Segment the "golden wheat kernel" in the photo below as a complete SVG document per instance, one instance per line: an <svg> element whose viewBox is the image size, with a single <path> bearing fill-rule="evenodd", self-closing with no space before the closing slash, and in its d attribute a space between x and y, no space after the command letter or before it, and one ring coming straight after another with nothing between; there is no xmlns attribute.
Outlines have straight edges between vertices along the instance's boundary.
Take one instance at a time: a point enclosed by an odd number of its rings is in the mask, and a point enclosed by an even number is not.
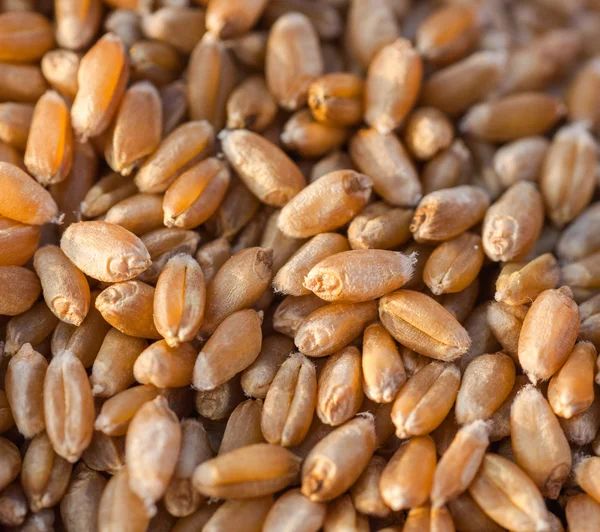
<svg viewBox="0 0 600 532"><path fill-rule="evenodd" d="M48 306L61 321L79 326L85 318L89 310L90 304L90 290L88 282L85 276L66 256L58 246L44 246L36 251L34 258L34 268L40 279L44 298Z"/></svg>
<svg viewBox="0 0 600 532"><path fill-rule="evenodd" d="M90 221L72 224L63 234L61 240L61 248L70 260L85 274L95 279L106 282L116 282L131 279L147 269L151 263L149 253L141 240L132 233L120 226L103 221Z"/></svg>
<svg viewBox="0 0 600 532"><path fill-rule="evenodd" d="M493 166L495 171L503 185L508 187L520 181L537 181L541 172L543 161L550 145L549 141L543 137L537 136L532 136L520 139L507 144L498 149L495 154L493 160Z"/></svg>
<svg viewBox="0 0 600 532"><path fill-rule="evenodd" d="M207 496L237 499L246 499L270 494L279 491L289 485L297 476L300 469L301 459L282 447L265 443L261 443L243 447L204 462L198 466L194 472L192 480L195 488L201 493Z"/></svg>
<svg viewBox="0 0 600 532"><path fill-rule="evenodd" d="M410 290L399 290L381 298L379 302L379 314L382 324L399 343L424 355L447 361L457 358L466 353L471 345L471 341L467 332L448 310L427 295Z"/></svg>
<svg viewBox="0 0 600 532"><path fill-rule="evenodd" d="M507 398L513 388L515 381L515 367L511 357L502 353L486 354L478 356L471 361L464 372L456 401L455 411L457 420L460 425L465 425L478 420L485 420L491 417Z"/></svg>
<svg viewBox="0 0 600 532"><path fill-rule="evenodd" d="M374 455L361 475L350 489L350 494L353 503L357 511L368 516L384 518L390 515L391 511L382 498L379 485L381 476L386 466L386 459L381 456Z"/></svg>
<svg viewBox="0 0 600 532"><path fill-rule="evenodd" d="M423 273L423 280L435 295L459 292L465 289L476 279L483 264L484 256L481 238L475 234L466 232L439 245L428 258Z"/></svg>
<svg viewBox="0 0 600 532"><path fill-rule="evenodd" d="M291 338L294 338L303 320L315 310L325 305L327 303L310 292L309 294L301 296L287 296L278 306L275 310L273 317L273 326L274 330Z"/></svg>
<svg viewBox="0 0 600 532"><path fill-rule="evenodd" d="M559 370L573 349L579 330L579 310L572 298L572 292L567 286L555 290L551 289L542 292L536 299L525 317L518 344L518 355L521 366L532 382L548 379Z"/></svg>
<svg viewBox="0 0 600 532"><path fill-rule="evenodd" d="M94 405L90 384L82 362L71 353L67 351L52 359L47 369L44 381L44 414L47 433L57 454L72 463L77 461L92 439L94 419Z"/></svg>
<svg viewBox="0 0 600 532"><path fill-rule="evenodd" d="M2 162L9 163L14 166L24 169L24 165L22 156L20 152L26 149L27 142L34 110L34 105L26 103L19 103L8 102L4 103L0 103L0 141L13 151L14 157L10 157L15 161L7 160L7 156L3 158Z"/></svg>
<svg viewBox="0 0 600 532"><path fill-rule="evenodd" d="M540 92L524 92L487 103L481 103L471 108L463 119L460 126L463 131L487 142L505 142L528 136L543 134L557 122L565 112L564 106L560 100Z"/></svg>
<svg viewBox="0 0 600 532"><path fill-rule="evenodd" d="M78 357L86 368L91 367L105 337L110 328L110 326L103 318L99 311L95 307L95 303L100 291L93 291L90 295L90 307L85 319L79 326L67 323L63 321L59 321L52 335L51 342L51 351L54 358L67 351Z"/></svg>
<svg viewBox="0 0 600 532"><path fill-rule="evenodd" d="M71 117L74 131L78 138L83 141L90 137L97 136L105 131L114 115L122 98L129 75L129 65L124 46L118 37L112 33L108 33L95 43L93 47L82 58L78 72L78 82L79 88L71 109Z"/></svg>
<svg viewBox="0 0 600 532"><path fill-rule="evenodd" d="M132 532L144 532L147 528L151 517L146 509L142 500L130 487L130 481L128 469L125 467L112 477L105 488L100 499L98 511L98 530L103 531L110 530L114 528L126 528Z"/></svg>
<svg viewBox="0 0 600 532"><path fill-rule="evenodd" d="M425 194L446 188L467 184L471 179L473 171L473 159L472 155L464 143L461 139L456 139L448 148L441 151L424 164L422 175L422 180L423 190Z"/></svg>
<svg viewBox="0 0 600 532"><path fill-rule="evenodd" d="M420 91L423 73L423 69L421 57L408 40L400 38L380 49L375 55L369 65L365 88L365 120L367 124L383 134L389 133L398 127L404 120L414 105Z"/></svg>
<svg viewBox="0 0 600 532"><path fill-rule="evenodd" d="M269 511L263 524L263 532L275 532L285 529L302 528L308 531L319 530L324 522L326 511L326 505L323 503L311 501L303 495L299 489L290 489L277 499Z"/></svg>
<svg viewBox="0 0 600 532"><path fill-rule="evenodd" d="M421 369L410 378L401 389L394 402L391 414L392 420L396 428L396 434L399 438L426 435L439 426L447 415L455 401L459 390L460 382L460 371L456 365L434 361Z"/></svg>
<svg viewBox="0 0 600 532"><path fill-rule="evenodd" d="M51 24L42 14L31 12L11 12L0 15L0 61L21 62L25 63L39 60L54 44L54 38Z"/></svg>
<svg viewBox="0 0 600 532"><path fill-rule="evenodd" d="M166 399L160 396L155 399L146 403L136 412L128 428L125 445L125 449L130 489L140 497L150 515L156 512L154 504L164 495L176 466L182 439L181 428L177 417L169 407Z"/></svg>
<svg viewBox="0 0 600 532"><path fill-rule="evenodd" d="M349 135L348 129L344 127L333 124L326 124L316 121L309 109L302 109L294 113L285 124L280 137L281 143L287 150L294 152L305 158L318 158L332 151L340 148L346 141Z"/></svg>
<svg viewBox="0 0 600 532"><path fill-rule="evenodd" d="M150 14L147 14L142 17L142 29L146 37L169 44L179 51L185 54L190 54L205 32L205 14L204 10L188 7L185 5L180 7L162 7Z"/></svg>
<svg viewBox="0 0 600 532"><path fill-rule="evenodd" d="M155 290L152 286L136 280L113 284L100 293L96 301L95 306L109 324L122 332L131 336L158 340L162 337L154 325L153 304Z"/></svg>
<svg viewBox="0 0 600 532"><path fill-rule="evenodd" d="M276 291L297 296L309 294L310 290L302 285L304 278L315 265L325 258L338 252L347 251L349 247L347 239L341 235L334 233L322 233L317 235L300 247L278 271L273 281L273 285Z"/></svg>
<svg viewBox="0 0 600 532"><path fill-rule="evenodd" d="M381 48L395 41L400 35L399 21L393 11L397 3L391 3L385 0L355 0L350 3L346 23L345 45L351 58L358 63L363 70L367 69L373 58Z"/></svg>
<svg viewBox="0 0 600 532"><path fill-rule="evenodd" d="M0 216L0 266L21 266L27 262L33 255L39 243L40 237L40 228L37 226L24 224L6 217Z"/></svg>
<svg viewBox="0 0 600 532"><path fill-rule="evenodd" d="M366 328L363 335L362 364L362 375L364 392L369 399L379 403L391 403L406 381L407 377L403 362L393 339L381 324L375 323Z"/></svg>
<svg viewBox="0 0 600 532"><path fill-rule="evenodd" d="M507 263L502 269L496 283L496 289L495 300L511 305L522 305L533 301L542 292L547 289L553 288L558 284L560 273L557 262L552 254L546 253L527 263Z"/></svg>
<svg viewBox="0 0 600 532"><path fill-rule="evenodd" d="M154 399L160 394L160 390L151 385L141 385L139 386L134 386L116 394L103 403L100 412L95 421L95 429L104 433L109 436L124 436L131 420L135 414L143 404Z"/></svg>
<svg viewBox="0 0 600 532"><path fill-rule="evenodd" d="M140 81L146 80L163 89L161 93L161 106L163 118L162 129L163 134L172 130L174 124L180 123L180 97L185 98L185 88L183 82L175 82L185 66L180 54L170 45L162 42L142 40L135 43L129 51L129 58L131 65L131 76L133 80ZM165 92L168 88L169 103L175 104L173 108L173 116L165 113ZM171 98L179 95L179 98Z"/></svg>
<svg viewBox="0 0 600 532"><path fill-rule="evenodd" d="M136 360L133 367L133 373L136 381L142 384L152 384L160 388L169 388L187 386L192 383L192 374L197 354L196 350L190 343L183 343L171 348L164 339L152 344L141 353Z"/></svg>
<svg viewBox="0 0 600 532"><path fill-rule="evenodd" d="M29 106L21 107L25 104L34 104L37 100L48 88L46 81L43 76L40 68L36 65L28 65L14 64L6 62L0 62L0 100L8 103L2 104L4 113L6 113L6 109L11 109L19 108L24 109ZM21 149L25 149L26 138L14 145Z"/></svg>
<svg viewBox="0 0 600 532"><path fill-rule="evenodd" d="M205 290L205 283L202 271L198 263L191 256L182 254L174 257L168 261L158 279L154 299L154 320L158 331L172 348L183 342L188 342L194 339L204 316Z"/></svg>
<svg viewBox="0 0 600 532"><path fill-rule="evenodd" d="M334 426L338 426L352 418L360 409L364 395L362 383L361 354L357 347L351 346L342 349L328 358L319 373L316 412L321 421Z"/></svg>
<svg viewBox="0 0 600 532"><path fill-rule="evenodd" d="M503 527L515 530L549 530L549 514L542 496L532 480L519 467L509 460L493 453L486 453L482 465L474 480L469 487L469 493L486 514Z"/></svg>
<svg viewBox="0 0 600 532"><path fill-rule="evenodd" d="M310 427L317 401L317 380L315 367L307 358L300 354L295 354L290 356L281 364L270 385L266 395L260 423L263 436L269 443L278 444L286 447L298 445L305 437Z"/></svg>
<svg viewBox="0 0 600 532"><path fill-rule="evenodd" d="M59 320L56 317L48 307L44 301L39 301L28 310L10 319L6 325L6 332L4 348L4 355L8 358L17 353L24 344L29 343L36 346L44 341L54 330Z"/></svg>
<svg viewBox="0 0 600 532"><path fill-rule="evenodd" d="M200 352L195 363L193 377L193 384L195 388L201 391L211 390L223 384L250 365L257 357L260 351L262 343L262 315L251 309L247 309L232 313L221 322Z"/></svg>
<svg viewBox="0 0 600 532"><path fill-rule="evenodd" d="M303 354L312 357L321 357L329 355L346 346L359 336L367 325L376 320L377 316L377 306L375 300L361 303L333 303L314 310L301 324L296 333L294 340L297 347Z"/></svg>
<svg viewBox="0 0 600 532"><path fill-rule="evenodd" d="M330 125L345 126L351 126L361 122L364 112L363 104L364 96L364 80L354 74L339 72L335 72L321 77L316 80L310 85L308 95L308 104L314 117L318 122Z"/></svg>
<svg viewBox="0 0 600 532"><path fill-rule="evenodd" d="M524 319L528 309L525 305L510 305L506 303L492 301L487 308L487 323L491 331L502 347L504 351L512 357L513 361L518 362L518 342Z"/></svg>
<svg viewBox="0 0 600 532"><path fill-rule="evenodd" d="M324 66L318 36L310 19L300 12L291 12L280 17L271 28L267 44L265 63L265 70L267 85L279 105L285 109L293 111L299 109L306 103L310 84L317 78L323 74Z"/></svg>
<svg viewBox="0 0 600 532"><path fill-rule="evenodd" d="M228 39L246 34L257 22L268 3L266 0L255 0L249 1L237 0L233 1L227 0L216 0L209 3L206 14L206 23L207 29L221 39Z"/></svg>
<svg viewBox="0 0 600 532"><path fill-rule="evenodd" d="M434 72L423 84L422 99L423 104L437 108L453 118L459 116L469 109L472 105L483 99L497 87L506 69L507 53L502 50L484 50L472 54L459 61Z"/></svg>
<svg viewBox="0 0 600 532"><path fill-rule="evenodd" d="M177 177L210 154L213 148L215 132L213 126L205 120L186 122L178 127L163 140L156 151L145 163L135 177L135 182L140 191L154 193L166 191L169 186Z"/></svg>
<svg viewBox="0 0 600 532"><path fill-rule="evenodd" d="M571 469L572 460L570 447L563 431L557 419L550 406L539 390L528 384L518 393L513 402L510 417L511 441L516 463L524 470L535 483L543 495L556 500Z"/></svg>
<svg viewBox="0 0 600 532"><path fill-rule="evenodd" d="M20 433L27 438L31 438L44 430L43 384L48 364L45 358L27 343L11 358L6 371L5 382L6 398L16 425Z"/></svg>
<svg viewBox="0 0 600 532"><path fill-rule="evenodd" d="M46 433L42 432L32 440L25 454L21 476L21 483L28 500L30 508L34 513L46 508L50 508L59 502L67 488L71 474L72 466L69 462L56 453Z"/></svg>
<svg viewBox="0 0 600 532"><path fill-rule="evenodd" d="M265 138L252 131L242 130L223 131L220 135L223 151L228 161L247 187L264 203L274 206L283 206L303 189L306 183L305 179L296 164L278 147Z"/></svg>
<svg viewBox="0 0 600 532"><path fill-rule="evenodd" d="M381 201L369 205L351 221L348 230L348 239L352 249L396 249L411 238L410 225L414 210L406 208L394 208ZM417 254L417 264L422 254ZM412 253L405 251L408 256Z"/></svg>
<svg viewBox="0 0 600 532"><path fill-rule="evenodd" d="M106 335L94 361L90 378L90 382L94 396L107 399L126 389L135 382L133 370L134 362L142 351L147 348L148 344L146 340L129 336L113 328Z"/></svg>
<svg viewBox="0 0 600 532"><path fill-rule="evenodd" d="M325 258L312 267L304 278L303 285L321 298L330 301L361 302L378 298L401 287L411 278L413 270L413 257L407 256L402 253L383 250L354 250L337 253ZM366 270L370 272L369 276L363 275Z"/></svg>
<svg viewBox="0 0 600 532"><path fill-rule="evenodd" d="M102 21L102 2L99 0L91 0L81 3L76 0L59 0L55 2L56 36L57 43L62 47L72 50L79 50L84 48L88 48L96 36L100 25Z"/></svg>
<svg viewBox="0 0 600 532"><path fill-rule="evenodd" d="M480 35L480 23L478 19L479 15L475 7L459 5L450 5L436 10L419 25L416 35L416 47L425 59L437 65L444 65L452 63L468 54L477 43Z"/></svg>
<svg viewBox="0 0 600 532"><path fill-rule="evenodd" d="M214 214L223 200L230 181L230 174L228 166L222 161L212 157L197 164L182 174L170 185L165 194L163 201L164 223L169 227L182 227L186 229L196 227L204 222Z"/></svg>
<svg viewBox="0 0 600 532"><path fill-rule="evenodd" d="M218 132L223 129L226 123L227 115L226 106L229 96L235 87L237 80L237 69L232 57L225 44L210 33L206 33L194 48L189 60L187 78L188 82L187 87L189 114L192 120L205 120L212 124Z"/></svg>
<svg viewBox="0 0 600 532"><path fill-rule="evenodd" d="M194 231L177 228L167 228L163 227L149 232L142 235L141 239L148 251L153 262L151 266L140 275L139 279L145 282L153 284L156 283L168 261L177 255L183 254L188 255L192 255L196 250L200 241L200 234Z"/></svg>
<svg viewBox="0 0 600 532"><path fill-rule="evenodd" d="M600 124L598 113L597 100L597 88L600 81L600 62L595 58L590 58L574 76L568 86L565 96L565 100L568 110L568 117L570 122L583 122L593 130L596 130Z"/></svg>
<svg viewBox="0 0 600 532"><path fill-rule="evenodd" d="M592 199L597 180L595 174L596 150L594 139L582 124L578 123L562 127L554 137L546 156L540 177L540 188L549 217L555 225L560 228L578 216L589 204Z"/></svg>
<svg viewBox="0 0 600 532"><path fill-rule="evenodd" d="M302 494L314 502L324 502L332 500L343 493L352 486L366 467L374 452L376 444L376 437L373 417L369 413L356 417L340 426L319 441L312 449L304 461L302 469Z"/></svg>
<svg viewBox="0 0 600 532"><path fill-rule="evenodd" d="M448 448L444 453L435 471L431 493L432 507L439 508L466 491L477 472L489 443L487 424L480 420L463 427L459 430Z"/></svg>
<svg viewBox="0 0 600 532"><path fill-rule="evenodd" d="M83 200L80 205L81 214L88 218L92 218L103 215L112 207L121 201L130 197L137 193L137 189L133 181L122 176L114 171L101 178L88 189Z"/></svg>
<svg viewBox="0 0 600 532"><path fill-rule="evenodd" d="M252 397L264 399L268 392L269 387L281 365L294 350L294 346L293 341L289 338L280 334L275 333L264 337L262 344L261 351L255 361L242 372L241 377L241 384L242 388L247 395Z"/></svg>
<svg viewBox="0 0 600 532"><path fill-rule="evenodd" d="M267 288L272 278L272 250L267 250L257 247L251 247L238 252L224 263L207 287L206 296L205 316L200 331L202 335L210 335L226 317L239 310L253 306L263 294ZM239 283L239 279L244 279L243 283Z"/></svg>
<svg viewBox="0 0 600 532"><path fill-rule="evenodd" d="M415 167L408 153L394 132L382 133L372 128L359 130L351 139L349 145L349 154L353 163L359 171L370 177L373 181L373 190L388 203L395 206L412 207L418 203L422 196L422 187Z"/></svg>
<svg viewBox="0 0 600 532"><path fill-rule="evenodd" d="M403 443L390 459L381 475L379 486L383 500L392 510L396 511L421 505L427 501L431 488L436 466L436 453L434 441L428 436L420 436L411 439Z"/></svg>
<svg viewBox="0 0 600 532"><path fill-rule="evenodd" d="M258 132L265 130L275 119L278 110L277 105L267 86L263 77L258 75L253 75L242 82L231 94L227 102L227 127L230 129L246 129Z"/></svg>
<svg viewBox="0 0 600 532"><path fill-rule="evenodd" d="M59 213L57 205L51 195L40 185L26 173L19 168L9 163L0 162L0 187L3 192L0 202L0 215L25 224L40 225L47 223L56 223L59 219Z"/></svg>
<svg viewBox="0 0 600 532"><path fill-rule="evenodd" d="M106 159L110 167L123 175L129 175L149 156L154 153L160 144L162 131L162 106L159 92L149 81L142 81L134 84L125 91L114 120L107 133L108 136L104 153ZM139 127L140 121L144 123L144 129Z"/></svg>
<svg viewBox="0 0 600 532"><path fill-rule="evenodd" d="M103 218L103 221L117 225L136 235L141 235L146 233L163 227L163 212L162 208L163 200L162 196L155 194L149 194L142 193L135 194L120 201L114 205L108 210Z"/></svg>
<svg viewBox="0 0 600 532"><path fill-rule="evenodd" d="M600 524L600 503L586 493L571 496L567 501L566 508L566 519L569 530L575 530L590 531L596 529Z"/></svg>
<svg viewBox="0 0 600 532"><path fill-rule="evenodd" d="M333 171L312 183L301 191L285 205L281 211L279 219L279 227L286 235L298 238L307 238L323 232L331 231L342 226L363 210L371 194L372 180L365 175L350 170L346 171Z"/></svg>
<svg viewBox="0 0 600 532"><path fill-rule="evenodd" d="M433 107L419 107L410 114L404 129L404 139L407 147L412 154L419 160L429 160L442 150L447 148L451 145L454 135L454 129L449 119L440 111Z"/></svg>
<svg viewBox="0 0 600 532"><path fill-rule="evenodd" d="M32 119L31 128L24 157L24 163L30 173L43 185L54 184L65 180L71 169L73 158L73 135L68 107L62 97L54 91L48 91L37 102ZM55 132L51 137L46 134L48 130Z"/></svg>
<svg viewBox="0 0 600 532"><path fill-rule="evenodd" d="M5 287L0 295L0 315L15 316L21 314L31 308L38 298L41 292L40 281L35 273L23 267L17 266L0 266L0 285Z"/></svg>
<svg viewBox="0 0 600 532"><path fill-rule="evenodd" d="M465 185L455 187L432 192L423 197L416 209L410 227L413 236L417 242L436 242L450 239L459 235L482 220L489 206L490 201L488 196L480 187Z"/></svg>
<svg viewBox="0 0 600 532"><path fill-rule="evenodd" d="M565 419L584 412L592 405L594 398L594 377L597 355L596 350L592 344L586 342L582 342L575 345L573 350L560 370L551 378L548 388L548 400L555 414Z"/></svg>
<svg viewBox="0 0 600 532"><path fill-rule="evenodd" d="M263 400L249 399L238 404L229 417L218 449L218 454L223 454L248 445L265 442L261 427L261 420L263 408Z"/></svg>

